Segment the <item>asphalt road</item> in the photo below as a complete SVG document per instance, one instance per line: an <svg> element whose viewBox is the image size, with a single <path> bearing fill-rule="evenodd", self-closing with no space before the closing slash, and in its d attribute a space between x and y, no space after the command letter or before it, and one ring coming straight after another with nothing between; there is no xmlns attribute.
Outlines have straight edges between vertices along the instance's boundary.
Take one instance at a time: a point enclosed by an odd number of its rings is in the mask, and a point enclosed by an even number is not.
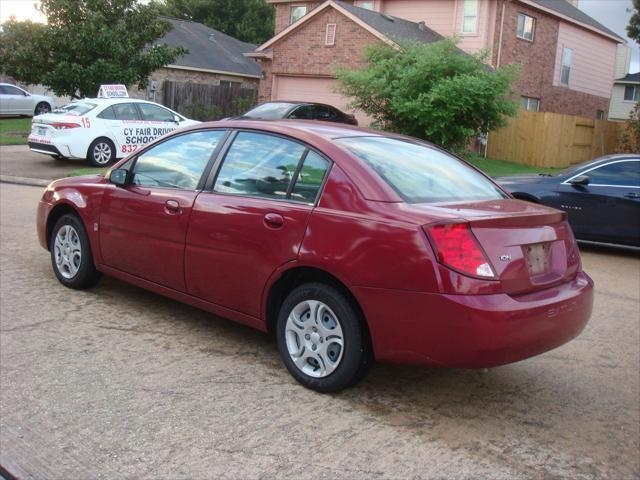
<svg viewBox="0 0 640 480"><path fill-rule="evenodd" d="M15 146L0 146L0 174L2 175L33 178L47 180L52 180L64 177L71 171L76 169L89 167L85 160L62 159L56 160L47 155L31 152L26 145L17 145Z"/></svg>
<svg viewBox="0 0 640 480"><path fill-rule="evenodd" d="M637 479L640 474L640 260L637 255L604 250L583 251L584 266L597 282L594 317L581 336L561 348L532 359L488 371L434 370L388 365L376 366L362 384L339 395L319 395L297 385L281 364L272 338L106 277L95 289L80 293L60 286L51 272L48 255L37 244L33 222L40 189L0 183L0 465L24 479L154 478L185 479L232 478L519 478Z"/></svg>

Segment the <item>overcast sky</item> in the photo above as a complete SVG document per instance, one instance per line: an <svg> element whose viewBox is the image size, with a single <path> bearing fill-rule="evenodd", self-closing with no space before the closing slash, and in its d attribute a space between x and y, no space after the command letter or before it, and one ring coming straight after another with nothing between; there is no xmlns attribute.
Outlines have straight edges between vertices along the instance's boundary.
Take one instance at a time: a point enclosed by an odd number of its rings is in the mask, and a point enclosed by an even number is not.
<svg viewBox="0 0 640 480"><path fill-rule="evenodd" d="M624 38L627 38L625 28L632 13L632 0L579 0L579 7L601 23ZM14 15L20 19L30 19L38 21L43 20L40 14L35 10L34 6L39 0L0 0L0 23L6 21L10 15ZM628 38L628 45L632 48L632 52L630 72L633 73L640 71L640 52L639 45Z"/></svg>
<svg viewBox="0 0 640 480"><path fill-rule="evenodd" d="M632 14L632 0L579 0L579 8L605 26L627 40L632 50L631 59L630 73L634 73L640 71L640 46L632 40L627 37L625 29Z"/></svg>

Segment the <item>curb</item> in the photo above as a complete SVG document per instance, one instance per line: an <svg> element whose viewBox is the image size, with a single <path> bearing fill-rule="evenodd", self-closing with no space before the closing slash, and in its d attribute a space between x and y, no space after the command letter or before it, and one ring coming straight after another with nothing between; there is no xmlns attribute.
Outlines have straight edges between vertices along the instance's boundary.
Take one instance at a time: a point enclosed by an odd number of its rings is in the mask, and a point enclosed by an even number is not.
<svg viewBox="0 0 640 480"><path fill-rule="evenodd" d="M53 180L48 180L32 178L15 176L5 175L0 175L0 183L7 183L14 184L31 186L44 187L48 186Z"/></svg>

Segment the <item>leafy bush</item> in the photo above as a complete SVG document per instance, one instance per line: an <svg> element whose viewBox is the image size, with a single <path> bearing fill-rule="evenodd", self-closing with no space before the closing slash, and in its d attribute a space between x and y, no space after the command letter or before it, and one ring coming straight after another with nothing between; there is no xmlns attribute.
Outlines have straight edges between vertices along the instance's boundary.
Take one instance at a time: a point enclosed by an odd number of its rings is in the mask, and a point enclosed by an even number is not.
<svg viewBox="0 0 640 480"><path fill-rule="evenodd" d="M187 105L183 108L181 113L190 119L202 121L212 121L221 119L224 115L222 109L216 105L205 105L201 103L195 103Z"/></svg>
<svg viewBox="0 0 640 480"><path fill-rule="evenodd" d="M623 126L620 135L617 151L620 153L640 153L640 102L638 102L630 113L629 118Z"/></svg>
<svg viewBox="0 0 640 480"><path fill-rule="evenodd" d="M518 73L517 67L507 66L495 72L484 63L486 53L473 56L464 53L456 47L456 42L448 39L433 43L405 43L398 50L386 44L377 44L368 48L365 53L366 67L354 70L340 67L337 72L340 92L354 98L350 106L363 111L373 118L375 127L425 139L449 149L462 150L470 138L483 132L504 126L506 117L516 115L517 105L511 98L511 86Z"/></svg>

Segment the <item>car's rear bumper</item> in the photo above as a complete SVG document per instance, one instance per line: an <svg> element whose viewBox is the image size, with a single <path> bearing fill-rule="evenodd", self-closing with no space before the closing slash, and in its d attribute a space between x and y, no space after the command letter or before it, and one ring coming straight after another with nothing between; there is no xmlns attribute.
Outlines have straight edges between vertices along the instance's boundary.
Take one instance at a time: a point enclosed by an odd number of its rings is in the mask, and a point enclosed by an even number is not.
<svg viewBox="0 0 640 480"><path fill-rule="evenodd" d="M58 155L62 157L68 156L68 148L66 156L57 146L52 143L45 143L41 141L38 142L29 140L28 143L29 148L33 151L39 153L50 155Z"/></svg>
<svg viewBox="0 0 640 480"><path fill-rule="evenodd" d="M514 297L504 294L482 295L449 295L369 288L354 288L354 292L364 310L370 328L376 359L383 361L438 366L473 368L492 367L525 359L558 347L577 336L584 328L591 314L593 302L593 281L584 273L580 273L573 281L542 291Z"/></svg>

